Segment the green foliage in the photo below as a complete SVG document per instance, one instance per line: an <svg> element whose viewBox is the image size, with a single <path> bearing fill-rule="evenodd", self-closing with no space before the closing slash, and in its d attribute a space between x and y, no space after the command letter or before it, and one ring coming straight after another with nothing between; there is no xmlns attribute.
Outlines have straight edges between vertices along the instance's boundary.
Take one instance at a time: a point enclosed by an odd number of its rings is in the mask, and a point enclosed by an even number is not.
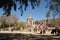
<svg viewBox="0 0 60 40"><path fill-rule="evenodd" d="M34 7L39 5L40 1L41 0L0 0L0 8L4 8L2 9L6 12L3 14L7 14L7 16L9 16L11 12L12 7L16 12L17 4L19 1L19 6L21 6L17 9L20 9L21 13L21 17L23 13L23 7L24 5L24 9L26 12L26 8L27 8L29 3L27 2L30 2L33 10L34 8Z"/></svg>
<svg viewBox="0 0 60 40"><path fill-rule="evenodd" d="M6 24L3 25L2 24L0 28L4 29L10 27Z"/></svg>
<svg viewBox="0 0 60 40"><path fill-rule="evenodd" d="M45 7L48 7L50 11L54 13L55 16L55 14L58 15L60 18L60 0L48 0L47 2L47 6ZM48 3L48 1L49 1L49 2Z"/></svg>
<svg viewBox="0 0 60 40"><path fill-rule="evenodd" d="M21 13L21 17L23 14L24 9L26 12L26 10L29 5L30 4L33 10L35 7L35 6L39 6L41 0L0 0L0 8L2 8L4 12L3 16L5 13L7 16L11 15L11 11L12 7L16 12L17 6L18 1L19 2L19 6L18 9L20 9ZM58 12L56 13L60 15L60 0L48 0L49 2L50 3L47 2L49 6L48 5L49 10L54 11L56 12L54 13ZM45 0L45 2L46 2L46 1ZM24 7L23 8L23 6L24 6Z"/></svg>
<svg viewBox="0 0 60 40"><path fill-rule="evenodd" d="M7 17L6 15L2 15L0 19L2 20L0 20L1 26L0 24L1 28L8 28L10 25L10 27L15 26L17 26L18 19L16 15L11 15Z"/></svg>
<svg viewBox="0 0 60 40"><path fill-rule="evenodd" d="M21 27L24 29L26 28L26 23L24 22L19 22L18 25L18 27L22 28Z"/></svg>
<svg viewBox="0 0 60 40"><path fill-rule="evenodd" d="M46 15L46 17L50 17L50 11L48 11Z"/></svg>
<svg viewBox="0 0 60 40"><path fill-rule="evenodd" d="M52 2L58 2L58 0L52 0Z"/></svg>
<svg viewBox="0 0 60 40"><path fill-rule="evenodd" d="M55 25L53 24L48 24L47 26L51 27L55 27Z"/></svg>
<svg viewBox="0 0 60 40"><path fill-rule="evenodd" d="M53 10L54 9L53 5L50 5L50 10Z"/></svg>

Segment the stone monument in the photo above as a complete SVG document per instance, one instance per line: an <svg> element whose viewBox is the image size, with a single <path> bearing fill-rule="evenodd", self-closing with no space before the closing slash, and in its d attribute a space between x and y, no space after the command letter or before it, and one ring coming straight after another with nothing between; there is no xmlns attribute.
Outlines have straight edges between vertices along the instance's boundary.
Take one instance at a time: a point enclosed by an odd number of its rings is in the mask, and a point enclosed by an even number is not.
<svg viewBox="0 0 60 40"><path fill-rule="evenodd" d="M32 16L33 15L29 14L27 20L27 30L32 32L33 30L33 21Z"/></svg>

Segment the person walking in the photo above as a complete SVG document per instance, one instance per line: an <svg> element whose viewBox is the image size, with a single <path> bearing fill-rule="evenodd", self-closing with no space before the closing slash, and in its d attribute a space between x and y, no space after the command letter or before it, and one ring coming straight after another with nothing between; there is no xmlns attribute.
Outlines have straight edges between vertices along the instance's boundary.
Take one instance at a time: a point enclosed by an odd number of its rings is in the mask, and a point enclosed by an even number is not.
<svg viewBox="0 0 60 40"><path fill-rule="evenodd" d="M58 27L58 35L60 35L60 24Z"/></svg>
<svg viewBox="0 0 60 40"><path fill-rule="evenodd" d="M43 26L43 22L39 22L41 23L38 25L38 28L40 32L40 34L42 34L43 28L42 24Z"/></svg>
<svg viewBox="0 0 60 40"><path fill-rule="evenodd" d="M43 27L43 31L44 35L46 32L45 32L47 29L47 27L44 23Z"/></svg>
<svg viewBox="0 0 60 40"><path fill-rule="evenodd" d="M40 28L40 34L44 33L43 32L43 28L44 30L43 25L41 25Z"/></svg>

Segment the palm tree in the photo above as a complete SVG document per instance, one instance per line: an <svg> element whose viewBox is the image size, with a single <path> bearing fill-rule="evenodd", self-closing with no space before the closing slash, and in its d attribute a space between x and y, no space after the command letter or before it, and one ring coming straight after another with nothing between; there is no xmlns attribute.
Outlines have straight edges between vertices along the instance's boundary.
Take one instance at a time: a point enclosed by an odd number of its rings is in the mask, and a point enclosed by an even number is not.
<svg viewBox="0 0 60 40"><path fill-rule="evenodd" d="M48 26L48 19L50 16L50 11L48 11L46 15L47 19L46 21Z"/></svg>

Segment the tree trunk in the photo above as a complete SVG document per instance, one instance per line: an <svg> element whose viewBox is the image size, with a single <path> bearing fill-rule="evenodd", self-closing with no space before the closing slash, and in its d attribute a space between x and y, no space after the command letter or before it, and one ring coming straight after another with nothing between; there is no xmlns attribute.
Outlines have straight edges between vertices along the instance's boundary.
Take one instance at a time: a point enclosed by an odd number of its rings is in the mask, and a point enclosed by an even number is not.
<svg viewBox="0 0 60 40"><path fill-rule="evenodd" d="M54 26L56 25L55 22L55 17L53 18Z"/></svg>
<svg viewBox="0 0 60 40"><path fill-rule="evenodd" d="M48 26L48 16L46 21L47 23Z"/></svg>
<svg viewBox="0 0 60 40"><path fill-rule="evenodd" d="M10 27L10 23L9 26L9 31L11 31Z"/></svg>

